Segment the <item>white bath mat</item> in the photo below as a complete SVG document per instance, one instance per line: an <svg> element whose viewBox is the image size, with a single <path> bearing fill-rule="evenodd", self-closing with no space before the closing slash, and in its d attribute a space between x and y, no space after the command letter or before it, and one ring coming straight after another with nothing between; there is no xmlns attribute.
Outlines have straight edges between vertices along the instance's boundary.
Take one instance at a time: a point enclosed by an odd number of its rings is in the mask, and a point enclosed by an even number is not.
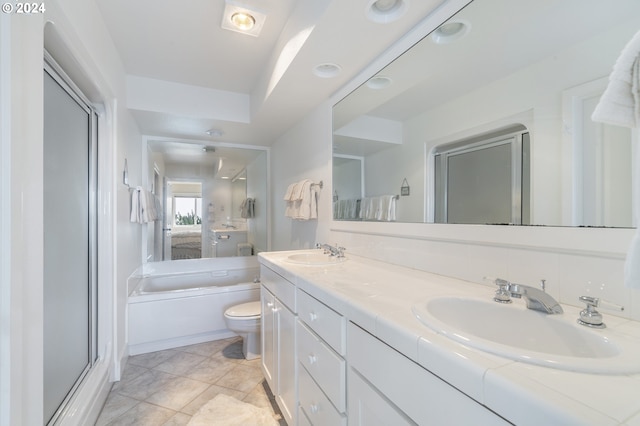
<svg viewBox="0 0 640 426"><path fill-rule="evenodd" d="M256 426L278 426L279 423L274 419L269 409L260 408L223 394L219 394L199 409L186 426L245 426L249 425Z"/></svg>

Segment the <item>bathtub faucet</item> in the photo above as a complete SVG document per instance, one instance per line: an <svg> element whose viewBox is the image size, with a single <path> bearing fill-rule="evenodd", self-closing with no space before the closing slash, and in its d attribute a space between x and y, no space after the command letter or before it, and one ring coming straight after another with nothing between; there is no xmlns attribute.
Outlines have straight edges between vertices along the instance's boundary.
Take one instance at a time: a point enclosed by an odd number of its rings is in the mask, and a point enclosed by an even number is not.
<svg viewBox="0 0 640 426"><path fill-rule="evenodd" d="M337 245L334 247L330 245L326 244L317 243L315 248L323 249L325 254L330 254L330 256L335 256L339 258L343 258L344 256L344 250L346 250L346 248Z"/></svg>

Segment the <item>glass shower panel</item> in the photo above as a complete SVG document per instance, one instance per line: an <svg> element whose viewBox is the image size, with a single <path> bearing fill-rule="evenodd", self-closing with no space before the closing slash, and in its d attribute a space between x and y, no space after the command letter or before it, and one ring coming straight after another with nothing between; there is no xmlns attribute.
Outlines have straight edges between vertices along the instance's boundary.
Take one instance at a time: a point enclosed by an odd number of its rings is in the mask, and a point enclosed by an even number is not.
<svg viewBox="0 0 640 426"><path fill-rule="evenodd" d="M44 76L44 297L44 423L51 421L91 364L91 289L91 234L90 229L91 169L91 112L66 90L45 69Z"/></svg>

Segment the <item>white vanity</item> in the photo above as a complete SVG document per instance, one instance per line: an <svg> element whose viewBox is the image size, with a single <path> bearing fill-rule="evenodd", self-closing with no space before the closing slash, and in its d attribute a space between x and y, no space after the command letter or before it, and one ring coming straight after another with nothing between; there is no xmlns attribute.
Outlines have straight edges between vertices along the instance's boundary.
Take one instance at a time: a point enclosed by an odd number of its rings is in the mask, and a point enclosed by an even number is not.
<svg viewBox="0 0 640 426"><path fill-rule="evenodd" d="M289 425L348 425L457 424L494 425L511 423L521 425L547 424L640 425L640 323L604 313L606 330L583 329L594 334L595 344L612 345L611 353L596 354L593 364L587 358L593 355L576 355L576 369L567 361L559 368L550 368L555 359L566 361L572 357L525 362L524 358L493 355L490 351L461 344L442 330L436 331L419 320L421 306L431 300L447 297L491 302L495 288L350 255L344 262L332 258L324 262L319 250L260 253L263 312L263 371ZM563 304L564 312L551 320L573 328L581 308ZM523 301L515 300L510 309L523 309ZM484 318L475 318L481 325Z"/></svg>

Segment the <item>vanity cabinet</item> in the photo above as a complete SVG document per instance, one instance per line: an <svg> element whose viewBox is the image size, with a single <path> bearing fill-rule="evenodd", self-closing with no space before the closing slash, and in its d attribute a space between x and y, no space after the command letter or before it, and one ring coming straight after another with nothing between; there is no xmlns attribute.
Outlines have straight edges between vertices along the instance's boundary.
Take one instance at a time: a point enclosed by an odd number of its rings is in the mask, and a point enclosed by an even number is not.
<svg viewBox="0 0 640 426"><path fill-rule="evenodd" d="M302 290L298 289L297 298L298 304L297 339L297 350L299 385L299 414L300 424L327 425L347 425L346 376L346 318Z"/></svg>
<svg viewBox="0 0 640 426"><path fill-rule="evenodd" d="M353 323L348 325L349 369L348 377L349 383L348 401L349 407L349 424L360 425L395 424L393 425L437 424L509 425L507 421L395 350ZM393 366L392 371L384 366Z"/></svg>
<svg viewBox="0 0 640 426"><path fill-rule="evenodd" d="M262 309L261 328L261 349L262 355L261 359L263 373L272 391L284 418L289 425L295 425L297 412L297 385L296 340L296 290L293 284L273 271L263 266L261 270L261 305Z"/></svg>

